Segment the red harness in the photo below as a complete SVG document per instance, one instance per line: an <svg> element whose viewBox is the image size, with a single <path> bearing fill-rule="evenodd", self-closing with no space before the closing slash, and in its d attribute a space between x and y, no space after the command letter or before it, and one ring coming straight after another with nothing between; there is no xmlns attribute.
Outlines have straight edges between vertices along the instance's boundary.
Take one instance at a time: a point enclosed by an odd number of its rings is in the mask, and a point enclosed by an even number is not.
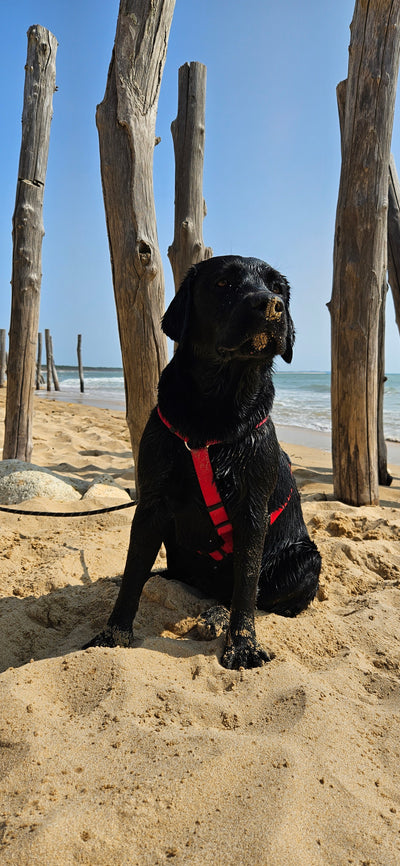
<svg viewBox="0 0 400 866"><path fill-rule="evenodd" d="M191 449L188 444L188 438L179 433L162 414L160 408L157 407L159 417L169 430L183 440L191 455L193 464L203 497L212 522L222 542L220 549L207 553L215 560L222 560L228 554L233 552L233 530L216 485L214 474L208 452L209 445L220 444L219 440L208 441L201 449ZM283 511L290 500L292 492L291 488L288 498L284 504L269 515L269 522L271 526ZM257 430L268 420L268 416L256 425Z"/></svg>

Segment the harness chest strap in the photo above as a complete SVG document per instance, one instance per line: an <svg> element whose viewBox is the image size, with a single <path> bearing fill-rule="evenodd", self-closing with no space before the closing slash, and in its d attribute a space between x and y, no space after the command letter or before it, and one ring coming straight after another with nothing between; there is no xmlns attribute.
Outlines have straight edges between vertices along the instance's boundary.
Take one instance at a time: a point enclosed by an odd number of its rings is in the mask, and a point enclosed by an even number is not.
<svg viewBox="0 0 400 866"><path fill-rule="evenodd" d="M220 561L227 555L233 552L233 530L226 511L221 499L216 483L208 451L209 445L219 444L219 440L214 440L206 443L204 447L197 449L191 449L188 444L188 438L179 433L162 414L160 408L157 407L159 417L169 430L183 440L191 455L193 464L203 497L212 522L221 540L222 544L219 549L207 553L215 560ZM285 503L278 509L270 514L269 519L270 525L276 521L291 499L292 489ZM268 420L268 416L256 425L256 430Z"/></svg>

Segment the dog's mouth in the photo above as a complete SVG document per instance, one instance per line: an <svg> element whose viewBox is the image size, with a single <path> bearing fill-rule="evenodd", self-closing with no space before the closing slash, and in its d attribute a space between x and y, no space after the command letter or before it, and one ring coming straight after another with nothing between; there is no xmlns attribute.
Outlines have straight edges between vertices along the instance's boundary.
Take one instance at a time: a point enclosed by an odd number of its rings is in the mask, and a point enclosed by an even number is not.
<svg viewBox="0 0 400 866"><path fill-rule="evenodd" d="M251 310L252 320L248 320L247 327L243 328L243 321L238 320L237 315L232 322L230 329L231 333L227 340L228 345L218 347L218 353L224 358L257 358L272 357L280 353L284 344L286 332L283 301L278 297L270 298L265 308L260 309L256 308Z"/></svg>
<svg viewBox="0 0 400 866"><path fill-rule="evenodd" d="M222 346L218 348L219 354L226 357L237 356L244 357L257 357L269 354L276 354L278 341L275 335L268 334L263 331L254 335L231 347Z"/></svg>

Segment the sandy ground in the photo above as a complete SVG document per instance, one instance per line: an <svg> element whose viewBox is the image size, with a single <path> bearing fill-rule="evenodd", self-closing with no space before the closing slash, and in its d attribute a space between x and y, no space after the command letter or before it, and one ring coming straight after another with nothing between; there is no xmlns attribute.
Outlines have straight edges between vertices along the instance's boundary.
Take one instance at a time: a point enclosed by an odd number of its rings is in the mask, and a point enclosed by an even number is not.
<svg viewBox="0 0 400 866"><path fill-rule="evenodd" d="M145 588L136 624L137 648L81 650L81 646L104 624L115 599L127 549L132 510L91 517L35 517L1 514L0 637L0 859L2 864L115 866L156 866L169 863L192 866L303 866L347 864L394 866L400 862L400 628L400 468L392 465L393 487L381 490L381 507L355 509L333 502L330 453L294 443L287 445L302 494L306 521L324 559L319 599L295 620L257 614L257 636L276 656L264 669L229 673L218 664L223 641L204 643L187 635L204 602L180 585L154 575ZM33 462L66 477L91 481L108 472L122 489L134 486L129 440L122 412L36 398ZM21 508L81 511L85 501L57 502L35 498ZM89 502L91 508L112 501L106 496ZM4 415L4 394L0 395L0 424Z"/></svg>

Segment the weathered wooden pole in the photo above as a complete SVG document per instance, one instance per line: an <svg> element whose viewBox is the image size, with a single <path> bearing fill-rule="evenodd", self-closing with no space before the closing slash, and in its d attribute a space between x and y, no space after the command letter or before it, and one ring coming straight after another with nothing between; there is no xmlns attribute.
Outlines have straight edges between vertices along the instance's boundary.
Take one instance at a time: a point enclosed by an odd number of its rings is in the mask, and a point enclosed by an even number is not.
<svg viewBox="0 0 400 866"><path fill-rule="evenodd" d="M37 341L41 278L41 251L44 232L42 215L44 190L48 155L53 95L55 88L55 65L57 40L49 31L39 25L29 27L22 124L22 138L13 226L12 296L4 444L3 459L17 458L29 462L32 451L33 398L35 381L35 357Z"/></svg>
<svg viewBox="0 0 400 866"><path fill-rule="evenodd" d="M389 167L389 199L388 222L388 275L394 303L396 322L400 333L400 184L393 155L391 155Z"/></svg>
<svg viewBox="0 0 400 866"><path fill-rule="evenodd" d="M60 391L60 387L59 383L58 376L54 360L53 342L50 334L50 348L51 366L51 370L54 387L55 391Z"/></svg>
<svg viewBox="0 0 400 866"><path fill-rule="evenodd" d="M385 321L387 286L386 273L383 284L378 327L377 380L377 437L378 471L378 481L380 485L389 486L392 482L392 476L389 474L387 466L387 447L384 432L383 407L384 407L384 384L386 380L385 373ZM345 114L345 107L347 88L347 80L343 80L337 87L337 98L341 137L341 141L343 138L343 130ZM389 203L388 222L388 244L389 242L389 228L390 206Z"/></svg>
<svg viewBox="0 0 400 866"><path fill-rule="evenodd" d="M6 374L6 329L1 329L0 332L0 387L4 387L5 380Z"/></svg>
<svg viewBox="0 0 400 866"><path fill-rule="evenodd" d="M157 106L175 0L121 0L114 46L104 99L97 108L96 117L100 145L101 173L124 374L126 399L126 412L135 462L141 435L150 412L157 400L157 387L159 376L167 361L167 343L159 325L164 309L164 276L158 244L153 185L153 160Z"/></svg>
<svg viewBox="0 0 400 866"><path fill-rule="evenodd" d="M46 371L47 391L49 392L51 391L52 377L52 354L50 333L49 329L45 329L45 338L46 360Z"/></svg>
<svg viewBox="0 0 400 866"><path fill-rule="evenodd" d="M82 339L82 335L79 334L77 340L77 351L78 365L80 384L80 392L84 394L84 377L82 361L81 349Z"/></svg>
<svg viewBox="0 0 400 866"><path fill-rule="evenodd" d="M203 222L206 210L203 194L203 175L205 130L206 67L197 61L180 66L178 80L178 110L176 119L172 122L171 127L175 157L175 219L173 244L167 249L174 276L175 290L177 291L190 266L195 263L212 256L212 248L205 247L203 239Z"/></svg>
<svg viewBox="0 0 400 866"><path fill-rule="evenodd" d="M40 331L38 334L37 350L36 373L36 390L40 390L40 388L42 381L41 367L42 345L42 334Z"/></svg>
<svg viewBox="0 0 400 866"><path fill-rule="evenodd" d="M334 495L339 499L353 505L373 504L379 502L377 429L378 385L378 343L379 317L386 271L387 219L387 195L390 147L400 51L400 4L394 4L389 0L371 0L368 4L357 0L352 23L346 98L342 143L342 162L335 230L333 287L330 308L332 324L332 449L334 480Z"/></svg>

